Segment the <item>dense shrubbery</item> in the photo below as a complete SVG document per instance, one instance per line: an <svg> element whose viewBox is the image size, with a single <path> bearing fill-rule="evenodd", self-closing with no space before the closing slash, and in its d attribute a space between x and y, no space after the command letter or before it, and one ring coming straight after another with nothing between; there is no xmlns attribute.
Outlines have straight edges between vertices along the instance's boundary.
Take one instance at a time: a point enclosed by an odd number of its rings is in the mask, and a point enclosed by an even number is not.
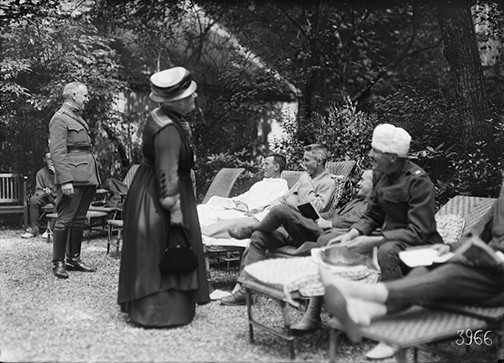
<svg viewBox="0 0 504 363"><path fill-rule="evenodd" d="M490 147L483 142L478 142L470 149L463 149L458 141L458 128L456 112L451 105L434 93L414 91L410 93L397 93L387 97L377 109L376 114L369 114L359 111L348 100L343 106L331 105L325 115L315 114L313 118L298 128L292 122L284 125L287 138L276 142L274 146L275 150L284 153L289 161L289 168L296 169L295 165L299 165L303 154L303 146L312 143L320 143L326 146L331 154L331 160L357 160L357 166L352 175L350 186L354 193L362 170L370 166L368 156L373 128L379 123L387 122L404 128L412 135L411 159L428 172L436 187L437 193L437 204L441 205L457 194L480 196L497 197L500 188L502 164L499 151L495 147ZM495 131L496 144L501 145L504 138L502 125L498 122ZM353 196L351 191L342 202Z"/></svg>
<svg viewBox="0 0 504 363"><path fill-rule="evenodd" d="M497 197L501 182L501 151L495 146L490 147L483 142L477 142L469 148L462 145L460 141L460 120L456 109L444 96L440 90L434 90L427 87L410 86L387 97L377 107L377 114L380 122L389 122L397 126L403 127L412 135L411 156L412 160L428 172L437 189L437 202L440 206L453 196L461 194L465 195ZM495 135L496 145L500 145L503 138L502 125L496 121Z"/></svg>

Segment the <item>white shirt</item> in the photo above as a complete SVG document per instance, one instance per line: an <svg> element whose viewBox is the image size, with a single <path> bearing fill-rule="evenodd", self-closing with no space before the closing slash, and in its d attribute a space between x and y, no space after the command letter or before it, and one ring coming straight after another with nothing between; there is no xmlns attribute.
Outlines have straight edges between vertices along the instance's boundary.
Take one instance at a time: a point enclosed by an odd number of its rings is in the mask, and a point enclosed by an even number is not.
<svg viewBox="0 0 504 363"><path fill-rule="evenodd" d="M210 198L208 202L197 206L198 214L201 225L205 226L216 222L220 220L243 217L244 213L234 209L237 202L245 203L250 211L254 209L261 209L268 205L274 200L285 194L288 190L287 181L282 178L266 178L256 183L246 192L236 197L230 198L226 198L214 196Z"/></svg>

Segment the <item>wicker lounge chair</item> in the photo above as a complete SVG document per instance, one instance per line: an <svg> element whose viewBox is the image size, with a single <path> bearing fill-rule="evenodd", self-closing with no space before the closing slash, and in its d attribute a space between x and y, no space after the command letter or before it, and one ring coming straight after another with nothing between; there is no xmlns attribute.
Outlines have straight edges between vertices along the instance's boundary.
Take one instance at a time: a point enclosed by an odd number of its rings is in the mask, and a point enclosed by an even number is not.
<svg viewBox="0 0 504 363"><path fill-rule="evenodd" d="M435 348L435 344L445 341L459 338L459 332L470 330L474 332L491 330L496 334L498 343L498 358L504 358L504 350L502 344L504 329L504 307L482 307L448 304L430 304L426 306L416 306L398 314L387 316L374 322L368 327L362 328L362 336L378 341L382 341L400 348L395 359L400 362L406 362L406 350L412 347L414 361L417 361L418 350L430 351L454 361L460 361L461 357ZM487 211L496 199L465 196L457 196L452 199L438 211L437 216L450 215L458 215L465 219L465 226L462 233L467 233ZM340 326L336 320L331 320L328 325L331 329L330 346L330 362L336 362L336 352Z"/></svg>
<svg viewBox="0 0 504 363"><path fill-rule="evenodd" d="M245 168L222 168L215 176L203 199L203 204L207 202L212 196L229 197L233 187L240 174L244 172ZM243 252L244 248L236 246L213 246L204 245L205 259L207 274L207 279L210 284L211 282L210 267L210 262L209 258L213 257L226 262L229 263L240 259Z"/></svg>
<svg viewBox="0 0 504 363"><path fill-rule="evenodd" d="M243 168L222 168L215 176L204 197L202 203L206 203L212 196L229 197L229 196L234 185L239 176L245 169Z"/></svg>
<svg viewBox="0 0 504 363"><path fill-rule="evenodd" d="M284 170L281 174L281 177L287 181L287 184L289 189L299 180L300 176L303 172L303 171Z"/></svg>

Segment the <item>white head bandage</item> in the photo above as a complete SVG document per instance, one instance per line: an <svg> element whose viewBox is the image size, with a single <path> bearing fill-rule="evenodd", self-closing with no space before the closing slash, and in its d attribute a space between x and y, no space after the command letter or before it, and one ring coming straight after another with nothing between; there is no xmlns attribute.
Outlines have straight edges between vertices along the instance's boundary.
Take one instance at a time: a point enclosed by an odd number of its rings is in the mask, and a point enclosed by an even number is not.
<svg viewBox="0 0 504 363"><path fill-rule="evenodd" d="M374 130L372 140L372 147L377 150L386 153L393 153L402 158L406 157L410 148L411 136L403 128L397 127L390 124L379 124Z"/></svg>

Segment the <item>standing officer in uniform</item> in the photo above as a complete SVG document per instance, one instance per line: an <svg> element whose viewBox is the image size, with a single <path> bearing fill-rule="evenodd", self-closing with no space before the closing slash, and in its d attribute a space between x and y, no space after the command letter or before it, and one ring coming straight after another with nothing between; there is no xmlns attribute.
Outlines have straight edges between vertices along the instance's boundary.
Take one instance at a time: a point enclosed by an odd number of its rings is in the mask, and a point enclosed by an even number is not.
<svg viewBox="0 0 504 363"><path fill-rule="evenodd" d="M80 257L85 217L90 204L94 198L99 180L96 160L91 152L91 142L88 125L79 114L84 108L85 104L88 100L88 88L80 82L73 82L66 85L63 91L64 104L54 115L49 123L50 139L50 149L55 171L55 182L57 189L56 209L58 216L54 226L53 253L54 275L59 278L68 278L67 269L85 272L93 272L97 269L84 263Z"/></svg>

